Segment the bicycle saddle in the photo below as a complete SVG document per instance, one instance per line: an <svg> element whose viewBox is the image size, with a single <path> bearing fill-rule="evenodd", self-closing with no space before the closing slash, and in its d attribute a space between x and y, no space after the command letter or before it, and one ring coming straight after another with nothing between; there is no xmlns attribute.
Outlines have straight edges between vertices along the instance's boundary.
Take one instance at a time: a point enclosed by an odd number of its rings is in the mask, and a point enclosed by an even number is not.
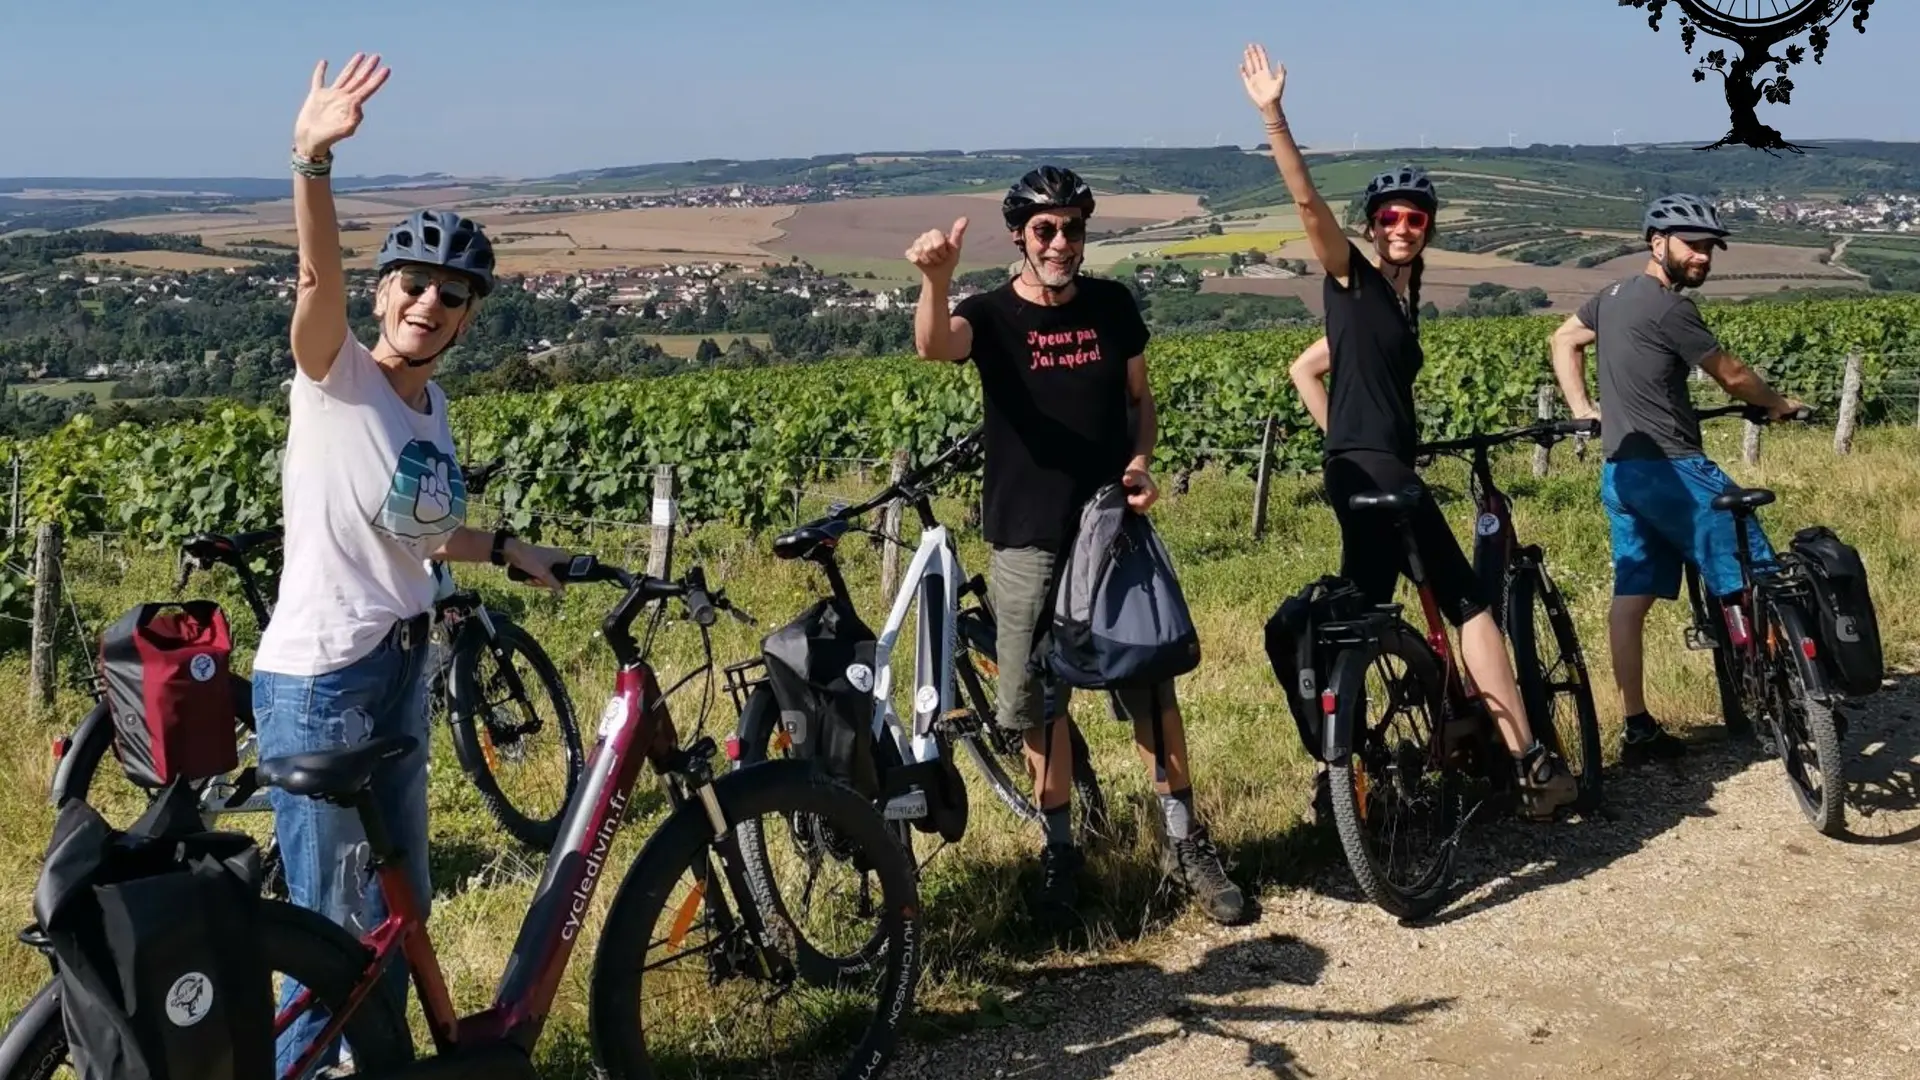
<svg viewBox="0 0 1920 1080"><path fill-rule="evenodd" d="M262 785L277 787L292 794L341 801L348 800L367 786L375 769L383 762L412 752L420 744L413 736L389 735L372 738L349 747L331 750L292 754L261 761L255 770Z"/></svg>
<svg viewBox="0 0 1920 1080"><path fill-rule="evenodd" d="M229 535L205 532L194 535L183 544L183 548L191 557L203 562L211 562L230 557L243 556L253 549L278 545L282 539L283 531L279 526L268 529Z"/></svg>
<svg viewBox="0 0 1920 1080"><path fill-rule="evenodd" d="M773 550L777 557L784 560L811 558L822 549L832 550L849 527L849 522L843 519L826 518L809 523L779 537L774 541Z"/></svg>
<svg viewBox="0 0 1920 1080"><path fill-rule="evenodd" d="M1357 494L1349 498L1349 507L1354 510L1368 510L1375 509L1393 512L1403 512L1410 511L1419 505L1422 497L1422 491L1416 487L1409 487L1399 491L1391 492L1374 491Z"/></svg>
<svg viewBox="0 0 1920 1080"><path fill-rule="evenodd" d="M1729 511L1738 509L1751 510L1774 502L1776 497L1773 491L1762 488L1733 488L1715 497L1710 504L1714 510Z"/></svg>

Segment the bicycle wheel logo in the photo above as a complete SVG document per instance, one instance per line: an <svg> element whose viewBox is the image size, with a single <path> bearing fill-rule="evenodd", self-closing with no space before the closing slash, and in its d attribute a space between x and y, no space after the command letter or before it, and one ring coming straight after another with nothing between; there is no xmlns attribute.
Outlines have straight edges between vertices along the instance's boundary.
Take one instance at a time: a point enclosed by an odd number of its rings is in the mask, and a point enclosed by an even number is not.
<svg viewBox="0 0 1920 1080"><path fill-rule="evenodd" d="M211 982L203 973L189 972L179 977L171 986L166 999L165 1012L170 1022L179 1027L190 1027L202 1020L210 1011L214 994Z"/></svg>
<svg viewBox="0 0 1920 1080"><path fill-rule="evenodd" d="M1476 533L1481 536L1491 536L1499 531L1499 520L1493 513L1483 513L1477 517L1476 526Z"/></svg>
<svg viewBox="0 0 1920 1080"><path fill-rule="evenodd" d="M849 684L854 690L864 693L871 691L874 684L873 670L866 664L855 663L846 668L845 675Z"/></svg>
<svg viewBox="0 0 1920 1080"><path fill-rule="evenodd" d="M196 680L203 683L211 680L216 673L216 662L210 654L202 653L192 657L189 666L190 675Z"/></svg>

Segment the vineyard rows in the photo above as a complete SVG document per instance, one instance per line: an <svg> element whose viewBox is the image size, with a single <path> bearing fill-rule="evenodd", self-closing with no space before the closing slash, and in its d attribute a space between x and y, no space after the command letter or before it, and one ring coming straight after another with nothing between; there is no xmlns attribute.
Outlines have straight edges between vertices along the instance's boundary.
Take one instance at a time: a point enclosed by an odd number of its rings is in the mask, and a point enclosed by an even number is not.
<svg viewBox="0 0 1920 1080"><path fill-rule="evenodd" d="M971 367L898 358L737 370L454 401L451 417L464 461L504 458L507 468L488 494L523 529L539 514L647 521L654 464L677 463L682 516L691 521L727 520L756 530L787 521L790 491L832 478L836 459L884 459L902 447L921 460L978 421L980 391ZM158 428L98 429L83 415L51 435L10 445L21 458L25 517L29 523L55 522L69 533L118 532L159 544L200 529L253 529L276 521L284 418L237 406L214 411L204 420ZM1316 467L1321 442L1289 382L1288 364L1318 333L1315 329L1163 337L1148 350L1160 424L1157 475L1212 466L1249 472L1265 417L1277 418L1276 467L1296 471ZM1706 318L1733 352L1759 365L1778 386L1831 413L1838 398L1843 357L1856 350L1864 357L1863 421L1873 423L1893 405L1880 393L1890 371L1910 376L1920 352L1920 299L1876 298L1705 307ZM1417 392L1424 435L1440 439L1523 422L1534 412L1537 387L1552 380L1547 340L1560 315L1430 321L1422 327L1427 360ZM1717 400L1717 388L1704 387L1703 400Z"/></svg>

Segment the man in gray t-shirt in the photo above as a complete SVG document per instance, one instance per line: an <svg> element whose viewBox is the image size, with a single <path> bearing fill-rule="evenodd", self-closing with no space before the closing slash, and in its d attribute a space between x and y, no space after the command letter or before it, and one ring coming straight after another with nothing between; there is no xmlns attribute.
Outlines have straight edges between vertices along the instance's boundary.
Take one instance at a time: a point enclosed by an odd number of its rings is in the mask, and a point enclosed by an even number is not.
<svg viewBox="0 0 1920 1080"><path fill-rule="evenodd" d="M1678 291L1705 282L1714 248L1724 249L1727 233L1710 203L1685 194L1662 197L1648 207L1644 221L1651 256L1643 272L1607 285L1564 322L1552 336L1553 365L1561 390L1576 418L1601 418L1588 397L1584 370L1586 347L1597 344L1597 385L1604 406L1602 500L1608 512L1615 579L1608 637L1625 719L1624 761L1677 756L1685 745L1664 731L1645 708L1643 680L1644 620L1656 598L1677 599L1684 561L1694 563L1713 597L1728 597L1742 586L1732 514L1712 509L1711 501L1735 483L1706 455L1687 387L1693 369L1702 370L1733 396L1784 417L1802 406L1772 390L1761 376L1722 348L1691 298ZM1748 539L1756 566L1769 565L1774 555L1756 521L1748 519Z"/></svg>

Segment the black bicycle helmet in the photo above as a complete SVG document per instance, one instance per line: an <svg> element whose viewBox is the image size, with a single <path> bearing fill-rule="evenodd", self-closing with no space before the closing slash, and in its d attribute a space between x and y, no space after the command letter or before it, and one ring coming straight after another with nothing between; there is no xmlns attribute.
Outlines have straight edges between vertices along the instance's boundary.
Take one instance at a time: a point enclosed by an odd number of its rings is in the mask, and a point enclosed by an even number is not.
<svg viewBox="0 0 1920 1080"><path fill-rule="evenodd" d="M1655 233L1676 233L1688 236L1708 236L1721 240L1720 246L1724 248L1724 238L1730 234L1721 222L1712 204L1695 195L1679 193L1661 197L1649 205L1643 218L1644 238L1650 240Z"/></svg>
<svg viewBox="0 0 1920 1080"><path fill-rule="evenodd" d="M1394 199L1407 199L1423 209L1430 215L1436 214L1438 206L1437 192L1425 170L1417 166L1404 165L1397 169L1378 174L1369 181L1365 190L1363 211L1365 218L1370 219L1381 204Z"/></svg>
<svg viewBox="0 0 1920 1080"><path fill-rule="evenodd" d="M473 278L478 295L485 297L494 287L495 258L492 246L478 223L450 211L424 209L416 211L389 232L376 257L376 271L384 274L389 267L401 263L428 264L461 272Z"/></svg>
<svg viewBox="0 0 1920 1080"><path fill-rule="evenodd" d="M1030 171L1010 187L1002 202L1003 217L1009 230L1020 230L1036 212L1052 208L1079 207L1087 219L1094 214L1095 200L1089 185L1071 170L1049 165Z"/></svg>

